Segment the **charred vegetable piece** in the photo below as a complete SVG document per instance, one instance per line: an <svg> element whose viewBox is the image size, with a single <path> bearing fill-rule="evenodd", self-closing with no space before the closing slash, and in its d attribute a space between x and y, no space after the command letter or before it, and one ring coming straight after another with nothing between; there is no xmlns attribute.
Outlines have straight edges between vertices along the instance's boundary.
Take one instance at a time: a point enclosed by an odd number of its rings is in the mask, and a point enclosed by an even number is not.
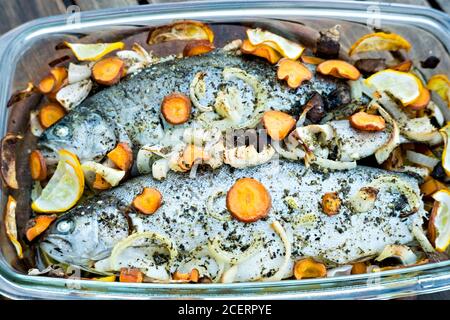
<svg viewBox="0 0 450 320"><path fill-rule="evenodd" d="M100 174L96 173L95 175L95 179L93 183L92 187L97 190L106 190L111 188L112 187L110 183L107 182Z"/></svg>
<svg viewBox="0 0 450 320"><path fill-rule="evenodd" d="M5 230L8 237L15 249L18 257L21 259L23 258L23 249L21 244L18 239L17 225L16 220L16 213L17 201L13 197L9 195L8 200L6 206L5 214L4 218Z"/></svg>
<svg viewBox="0 0 450 320"><path fill-rule="evenodd" d="M26 237L28 241L32 241L37 237L43 233L57 217L56 215L41 215L39 216L38 216L32 220L32 226L29 227L26 232Z"/></svg>
<svg viewBox="0 0 450 320"><path fill-rule="evenodd" d="M15 154L18 141L23 138L21 136L10 133L7 133L1 142L1 147L0 151L1 155L1 172L3 179L7 186L13 189L18 189L19 185L16 176L16 156Z"/></svg>
<svg viewBox="0 0 450 320"><path fill-rule="evenodd" d="M294 89L297 88L305 81L311 80L312 76L313 76L310 70L301 63L299 62L285 58L280 60L278 64L277 77L280 80L286 80L289 87Z"/></svg>
<svg viewBox="0 0 450 320"><path fill-rule="evenodd" d="M352 267L351 274L363 274L367 273L367 266L365 262L359 262L352 264Z"/></svg>
<svg viewBox="0 0 450 320"><path fill-rule="evenodd" d="M351 94L350 87L347 85L339 85L336 89L331 92L326 98L326 106L329 111L348 104L351 102Z"/></svg>
<svg viewBox="0 0 450 320"><path fill-rule="evenodd" d="M268 111L263 114L262 122L267 131L268 135L275 140L283 140L290 132L294 128L296 121L293 117L286 113L279 111Z"/></svg>
<svg viewBox="0 0 450 320"><path fill-rule="evenodd" d="M361 75L357 68L349 63L342 60L328 60L323 62L317 66L317 71L322 74L327 75L333 76L337 78L340 78L352 80L357 80Z"/></svg>
<svg viewBox="0 0 450 320"><path fill-rule="evenodd" d="M408 107L414 110L421 110L427 107L431 99L431 95L429 90L428 89L423 87L420 92L420 94L418 98L410 104L409 103Z"/></svg>
<svg viewBox="0 0 450 320"><path fill-rule="evenodd" d="M440 61L441 60L437 57L435 56L431 56L429 57L423 61L420 62L422 68L425 68L432 69L436 68Z"/></svg>
<svg viewBox="0 0 450 320"><path fill-rule="evenodd" d="M377 72L383 70L387 68L386 64L385 59L377 58L374 58L370 59L360 59L355 62L355 66L360 72L366 76Z"/></svg>
<svg viewBox="0 0 450 320"><path fill-rule="evenodd" d="M325 265L321 263L315 261L311 258L306 258L297 261L294 266L294 277L298 280L312 278L319 278L326 277L327 271Z"/></svg>
<svg viewBox="0 0 450 320"><path fill-rule="evenodd" d="M175 272L172 277L173 280L180 280L192 282L197 283L199 280L199 272L198 270L194 268L190 273L185 273Z"/></svg>
<svg viewBox="0 0 450 320"><path fill-rule="evenodd" d="M436 179L441 180L446 178L446 174L441 161L439 161L439 162L434 168L431 174L432 177Z"/></svg>
<svg viewBox="0 0 450 320"><path fill-rule="evenodd" d="M427 197L442 189L446 189L447 188L445 184L441 182L430 177L427 177L425 181L420 187L420 189L424 197Z"/></svg>
<svg viewBox="0 0 450 320"><path fill-rule="evenodd" d="M414 63L410 60L405 60L393 66L389 67L389 69L390 69L403 72L409 72L413 64Z"/></svg>
<svg viewBox="0 0 450 320"><path fill-rule="evenodd" d="M190 117L191 111L191 102L188 97L181 93L172 93L164 98L161 107L161 111L164 117L167 122L173 125L177 125L182 124L188 121Z"/></svg>
<svg viewBox="0 0 450 320"><path fill-rule="evenodd" d="M16 103L25 99L29 97L34 93L37 91L33 83L31 82L29 82L26 88L22 90L19 90L13 93L7 104L7 107L10 107Z"/></svg>
<svg viewBox="0 0 450 320"><path fill-rule="evenodd" d="M47 168L45 160L42 154L39 150L35 150L30 153L29 159L30 171L32 179L35 180L41 181L46 179L47 177Z"/></svg>
<svg viewBox="0 0 450 320"><path fill-rule="evenodd" d="M325 105L324 101L322 97L319 93L315 92L311 98L308 101L304 107L304 110L309 108L309 110L306 115L306 118L310 120L313 123L319 123L325 114Z"/></svg>
<svg viewBox="0 0 450 320"><path fill-rule="evenodd" d="M247 223L254 222L267 216L271 207L271 197L269 193L262 183L252 178L241 178L231 187L226 196L226 206L231 215L239 221Z"/></svg>
<svg viewBox="0 0 450 320"><path fill-rule="evenodd" d="M337 193L338 192L328 192L323 195L322 200L322 208L323 212L329 216L332 216L338 214L340 209L341 203L341 201Z"/></svg>
<svg viewBox="0 0 450 320"><path fill-rule="evenodd" d="M121 268L120 273L119 281L121 282L132 283L142 283L143 281L143 274L139 269L131 268Z"/></svg>
<svg viewBox="0 0 450 320"><path fill-rule="evenodd" d="M144 188L143 192L134 199L132 203L135 209L144 214L153 214L158 210L162 203L162 195L157 189L153 188Z"/></svg>
<svg viewBox="0 0 450 320"><path fill-rule="evenodd" d="M244 40L242 44L240 49L242 53L254 55L265 59L271 63L272 64L274 64L278 62L281 58L282 57L276 50L269 46L264 44L257 45L255 46L251 44L249 40Z"/></svg>
<svg viewBox="0 0 450 320"><path fill-rule="evenodd" d="M320 57L326 59L334 59L338 57L340 49L340 45L339 40L338 42L336 38L331 37L327 34L321 33L321 35L317 42L316 46L316 50L315 53Z"/></svg>
<svg viewBox="0 0 450 320"><path fill-rule="evenodd" d="M39 115L39 121L42 126L44 129L48 128L65 116L66 112L64 108L60 105L57 103L48 103L40 108Z"/></svg>
<svg viewBox="0 0 450 320"><path fill-rule="evenodd" d="M113 85L119 82L121 78L124 74L125 63L120 59L116 57L109 57L111 58L106 58L99 61L93 66L92 71L92 75L95 81L100 84L104 85L109 86Z"/></svg>
<svg viewBox="0 0 450 320"><path fill-rule="evenodd" d="M364 131L383 131L386 127L385 121L383 117L376 115L369 114L365 112L361 111L352 115L349 119L351 126L356 129Z"/></svg>
<svg viewBox="0 0 450 320"><path fill-rule="evenodd" d="M215 48L213 44L208 40L199 40L197 41L192 41L188 43L185 47L183 51L183 56L188 57L199 55L207 53L211 51Z"/></svg>
<svg viewBox="0 0 450 320"><path fill-rule="evenodd" d="M133 155L132 150L128 144L128 143L124 142L120 142L114 149L107 154L107 156L116 166L122 170L127 171L130 169L133 163Z"/></svg>
<svg viewBox="0 0 450 320"><path fill-rule="evenodd" d="M439 203L438 201L434 201L433 207L431 212L428 224L427 235L432 245L435 246L436 234L436 227L435 225L436 217L439 207Z"/></svg>

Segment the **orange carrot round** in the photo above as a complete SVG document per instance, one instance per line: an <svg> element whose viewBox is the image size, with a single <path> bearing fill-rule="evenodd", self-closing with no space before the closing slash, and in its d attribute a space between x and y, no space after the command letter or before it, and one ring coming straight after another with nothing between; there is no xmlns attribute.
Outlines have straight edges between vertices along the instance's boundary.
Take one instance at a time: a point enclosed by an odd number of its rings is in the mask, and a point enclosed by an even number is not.
<svg viewBox="0 0 450 320"><path fill-rule="evenodd" d="M45 160L42 154L39 150L35 150L30 153L29 160L30 170L32 179L35 180L41 181L46 179L47 177L47 168Z"/></svg>
<svg viewBox="0 0 450 320"><path fill-rule="evenodd" d="M307 258L299 260L295 263L294 270L294 276L297 280L309 278L319 278L326 277L327 271L325 265L321 263L315 261L311 258Z"/></svg>
<svg viewBox="0 0 450 320"><path fill-rule="evenodd" d="M358 69L349 63L342 60L328 60L321 63L317 66L317 71L322 74L326 75L330 75L338 78L342 78L352 80L357 80L361 75Z"/></svg>
<svg viewBox="0 0 450 320"><path fill-rule="evenodd" d="M351 274L365 274L367 271L367 267L366 263L362 262L359 262L352 264Z"/></svg>
<svg viewBox="0 0 450 320"><path fill-rule="evenodd" d="M144 214L152 214L156 212L159 208L162 202L162 195L157 189L153 188L144 188L143 192L140 195L136 196L132 203L135 209Z"/></svg>
<svg viewBox="0 0 450 320"><path fill-rule="evenodd" d="M341 204L341 200L336 192L328 192L323 195L322 200L322 208L325 214L329 216L331 216L335 215L339 212Z"/></svg>
<svg viewBox="0 0 450 320"><path fill-rule="evenodd" d="M262 118L262 122L269 136L274 140L283 140L290 132L294 127L297 121L293 117L286 113L280 111L273 110L265 112Z"/></svg>
<svg viewBox="0 0 450 320"><path fill-rule="evenodd" d="M180 280L194 282L194 283L198 282L199 278L199 272L198 270L194 268L190 273L185 273L175 272L172 277L173 280Z"/></svg>
<svg viewBox="0 0 450 320"><path fill-rule="evenodd" d="M99 61L93 66L92 70L92 74L94 79L97 83L109 86L113 85L119 82L123 75L125 66L124 62L120 59L116 57L109 57Z"/></svg>
<svg viewBox="0 0 450 320"><path fill-rule="evenodd" d="M252 178L241 178L235 182L228 192L226 198L226 205L228 210L234 218L242 222L246 222L247 223L256 221L267 216L271 207L271 197L269 193L262 183Z"/></svg>
<svg viewBox="0 0 450 320"><path fill-rule="evenodd" d="M92 187L97 190L106 190L111 188L111 184L110 184L105 180L102 177L102 176L97 173L95 176L95 179L93 183Z"/></svg>
<svg viewBox="0 0 450 320"><path fill-rule="evenodd" d="M299 87L304 81L311 80L312 76L313 76L311 72L308 68L298 61L291 60L286 58L283 59L278 62L277 78L280 80L286 80L289 87L294 89Z"/></svg>
<svg viewBox="0 0 450 320"><path fill-rule="evenodd" d="M128 144L128 143L124 142L120 142L114 149L107 154L107 156L116 166L122 170L127 171L131 168L133 161L133 155L132 150Z"/></svg>
<svg viewBox="0 0 450 320"><path fill-rule="evenodd" d="M178 125L186 122L189 120L191 112L191 102L189 98L185 95L181 93L172 93L164 98L161 107L161 111L164 117L167 122L173 125Z"/></svg>
<svg viewBox="0 0 450 320"><path fill-rule="evenodd" d="M211 51L215 48L213 44L208 40L196 40L188 42L183 51L183 56L188 57L199 55L207 53Z"/></svg>
<svg viewBox="0 0 450 320"><path fill-rule="evenodd" d="M142 283L143 281L143 274L139 269L133 268L121 268L120 273L119 281L121 282L132 283Z"/></svg>
<svg viewBox="0 0 450 320"><path fill-rule="evenodd" d="M47 76L43 78L40 82L38 86L39 91L44 94L47 94L52 92L56 86L56 80L54 76L52 75L47 75Z"/></svg>
<svg viewBox="0 0 450 320"><path fill-rule="evenodd" d="M356 129L364 131L383 131L386 127L385 121L383 117L376 115L369 114L365 112L361 111L352 115L349 119L351 126Z"/></svg>
<svg viewBox="0 0 450 320"><path fill-rule="evenodd" d="M43 128L48 128L65 116L66 112L64 108L60 105L56 103L48 103L40 108L39 113L39 121Z"/></svg>
<svg viewBox="0 0 450 320"><path fill-rule="evenodd" d="M35 218L33 222L35 222L33 226L27 229L26 233L26 237L28 241L32 241L38 236L44 232L56 218L56 215L40 215Z"/></svg>

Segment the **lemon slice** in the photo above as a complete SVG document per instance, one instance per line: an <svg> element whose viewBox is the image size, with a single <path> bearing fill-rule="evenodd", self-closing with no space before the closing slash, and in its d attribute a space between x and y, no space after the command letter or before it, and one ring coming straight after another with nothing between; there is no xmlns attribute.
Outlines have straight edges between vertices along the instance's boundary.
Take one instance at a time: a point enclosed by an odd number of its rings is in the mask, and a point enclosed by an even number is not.
<svg viewBox="0 0 450 320"><path fill-rule="evenodd" d="M419 96L423 87L421 82L416 76L411 73L406 72L402 72L388 69L376 73L371 76L365 80L366 84L373 87L378 91L382 92L384 91L388 92L401 101L405 105L409 104L416 100Z"/></svg>
<svg viewBox="0 0 450 320"><path fill-rule="evenodd" d="M450 244L450 191L446 190L439 190L431 196L440 203L439 204L436 214L434 218L434 226L436 230L436 235L435 244L436 250L440 252L444 252Z"/></svg>
<svg viewBox="0 0 450 320"><path fill-rule="evenodd" d="M296 60L300 57L303 52L305 48L299 44L286 39L282 37L265 30L258 28L255 29L247 29L247 35L249 40L252 45L256 46L260 44L264 44L270 46L284 56L292 60Z"/></svg>
<svg viewBox="0 0 450 320"><path fill-rule="evenodd" d="M70 48L78 60L83 61L94 61L98 60L107 54L113 51L118 50L122 50L125 46L124 42L107 43L87 44L83 44L71 43L65 42L65 45Z"/></svg>
<svg viewBox="0 0 450 320"><path fill-rule="evenodd" d="M393 51L401 49L410 50L412 46L408 41L401 36L397 34L392 33L388 34L388 33L379 32L365 35L356 41L352 46L349 51L349 56L357 53L373 51L381 51L386 50Z"/></svg>
<svg viewBox="0 0 450 320"><path fill-rule="evenodd" d="M430 90L434 91L445 101L450 105L450 81L446 75L442 74L436 74L430 78L427 84L427 88Z"/></svg>
<svg viewBox="0 0 450 320"><path fill-rule="evenodd" d="M448 177L449 175L450 177L450 155L448 152L448 148L450 132L450 122L445 126L439 130L443 137L444 143L444 149L442 155L442 165Z"/></svg>
<svg viewBox="0 0 450 320"><path fill-rule="evenodd" d="M84 177L82 173L81 167L76 157L67 151L60 152L60 159L55 172L48 183L42 191L41 195L32 203L32 209L37 212L47 213L50 212L63 212L73 207L82 196L84 188Z"/></svg>

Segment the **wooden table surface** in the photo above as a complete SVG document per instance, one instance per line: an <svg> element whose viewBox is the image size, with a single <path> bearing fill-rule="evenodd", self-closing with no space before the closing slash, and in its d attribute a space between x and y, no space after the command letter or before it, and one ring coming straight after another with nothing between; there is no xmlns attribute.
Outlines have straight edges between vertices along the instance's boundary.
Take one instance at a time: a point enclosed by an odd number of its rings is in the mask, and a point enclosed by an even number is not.
<svg viewBox="0 0 450 320"><path fill-rule="evenodd" d="M154 3L170 2L181 1L179 0L0 0L0 35L19 25L31 20L41 17L66 13L68 7L75 5L79 7L81 11L93 10L96 9L118 7L124 7L132 5L144 5ZM414 4L429 7L446 12L450 14L450 0L385 0L385 2ZM409 298L407 299L416 299L420 300L427 299L446 299L450 300L450 291Z"/></svg>

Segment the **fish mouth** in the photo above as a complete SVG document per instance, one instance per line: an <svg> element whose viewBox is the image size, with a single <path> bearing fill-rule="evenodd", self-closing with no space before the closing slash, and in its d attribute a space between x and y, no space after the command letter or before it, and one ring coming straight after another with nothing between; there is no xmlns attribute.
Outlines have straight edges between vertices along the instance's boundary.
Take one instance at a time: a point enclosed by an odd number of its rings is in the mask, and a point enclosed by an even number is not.
<svg viewBox="0 0 450 320"><path fill-rule="evenodd" d="M73 247L70 241L69 241L63 237L56 235L49 235L40 242L39 248L47 255L53 259L59 262L68 262L66 258L71 256L66 253L73 251Z"/></svg>

